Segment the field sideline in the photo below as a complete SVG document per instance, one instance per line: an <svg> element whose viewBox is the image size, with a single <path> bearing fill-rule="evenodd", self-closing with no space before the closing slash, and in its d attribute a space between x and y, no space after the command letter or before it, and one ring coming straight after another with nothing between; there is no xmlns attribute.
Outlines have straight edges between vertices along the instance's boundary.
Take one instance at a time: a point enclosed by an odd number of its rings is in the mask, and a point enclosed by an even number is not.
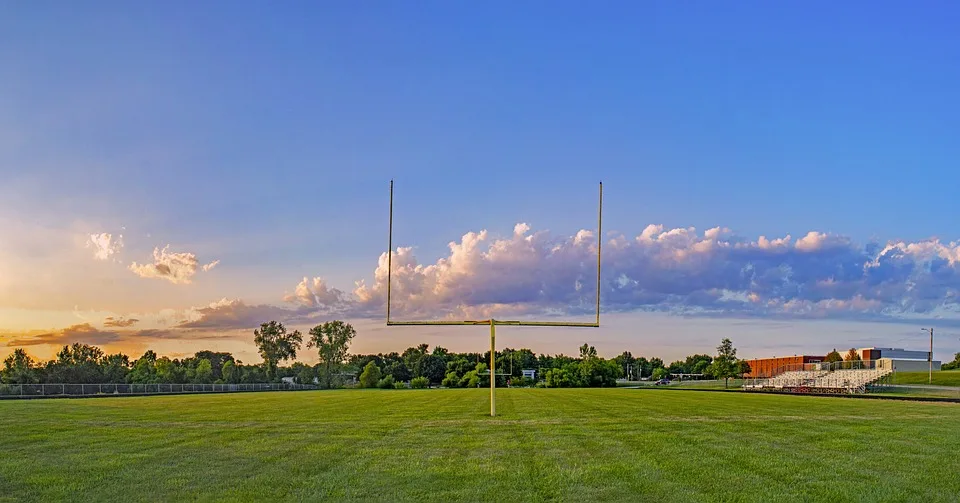
<svg viewBox="0 0 960 503"><path fill-rule="evenodd" d="M692 393L630 389L498 389L498 418L489 418L487 390L457 389L453 390L345 390L0 402L0 501L180 500L221 501L255 500L422 501L615 501L653 499L660 501L905 501L955 501L960 489L955 460L960 448L960 405L729 393Z"/></svg>

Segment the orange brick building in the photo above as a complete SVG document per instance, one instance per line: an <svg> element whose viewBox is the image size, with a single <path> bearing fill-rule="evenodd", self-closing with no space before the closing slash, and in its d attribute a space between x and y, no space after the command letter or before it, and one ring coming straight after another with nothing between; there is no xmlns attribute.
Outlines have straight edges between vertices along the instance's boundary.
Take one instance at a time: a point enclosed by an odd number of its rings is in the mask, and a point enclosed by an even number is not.
<svg viewBox="0 0 960 503"><path fill-rule="evenodd" d="M769 377L784 370L801 370L804 363L805 364L821 363L825 358L825 356L801 355L797 356L790 356L760 359L746 360L750 366L751 372L745 376L751 378L758 378Z"/></svg>

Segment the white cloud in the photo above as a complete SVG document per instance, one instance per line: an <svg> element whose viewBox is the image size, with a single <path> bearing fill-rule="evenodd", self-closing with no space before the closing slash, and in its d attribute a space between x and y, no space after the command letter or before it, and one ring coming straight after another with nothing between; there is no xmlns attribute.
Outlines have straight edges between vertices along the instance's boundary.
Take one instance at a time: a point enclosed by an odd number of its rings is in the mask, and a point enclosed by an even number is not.
<svg viewBox="0 0 960 503"><path fill-rule="evenodd" d="M306 277L298 284L293 294L289 294L284 297L284 301L289 302L295 302L307 307L334 306L340 303L343 298L343 292L339 290L330 288L322 278L316 277L311 280Z"/></svg>
<svg viewBox="0 0 960 503"><path fill-rule="evenodd" d="M893 242L884 247L854 245L847 237L810 232L794 242L789 235L774 240L762 236L754 241L735 236L728 228L715 227L699 234L695 228L666 229L661 225L649 225L633 240L618 235L605 242L602 295L607 310L653 309L681 312L707 312L727 314L830 316L853 314L888 317L933 310L960 304L960 244L930 240L911 243ZM485 231L465 233L460 242L450 243L450 254L430 264L420 263L409 246L393 251L393 310L398 316L435 317L453 313L505 310L538 313L556 310L589 312L595 293L595 236L584 229L569 237L553 238L542 232L530 234L527 224L518 224L511 238L492 240ZM350 300L374 313L385 304L387 256L381 255L371 286L360 280Z"/></svg>
<svg viewBox="0 0 960 503"><path fill-rule="evenodd" d="M215 260L211 262L202 266L202 271L207 272L211 270L217 266L220 262L220 260Z"/></svg>
<svg viewBox="0 0 960 503"><path fill-rule="evenodd" d="M722 227L699 232L693 228L668 229L652 224L634 239L616 235L604 242L602 304L605 312L652 311L715 316L737 316L825 318L859 318L901 320L918 313L960 315L960 243L943 243L937 240L858 245L843 237L809 232L796 242L789 237L745 239ZM398 247L392 254L392 313L396 319L482 319L488 317L593 313L596 291L596 235L585 230L560 238L519 223L511 235L497 240L485 231L465 233L459 241L449 243L449 253L433 262L421 263L411 247ZM226 300L193 310L180 325L184 327L250 327L268 319L308 324L335 316L351 319L382 318L386 303L387 253L381 254L371 282L360 280L350 293L329 286L321 277L305 277L282 299L295 306L288 308Z"/></svg>
<svg viewBox="0 0 960 503"><path fill-rule="evenodd" d="M87 248L94 247L94 258L98 260L108 260L112 256L120 252L123 245L122 235L118 235L115 240L113 235L109 233L101 233L97 234L90 234L86 244Z"/></svg>
<svg viewBox="0 0 960 503"><path fill-rule="evenodd" d="M140 277L164 279L176 284L186 284L190 283L198 267L198 261L195 254L186 252L168 252L169 245L162 249L154 248L154 264L139 264L135 262L130 265L129 269Z"/></svg>

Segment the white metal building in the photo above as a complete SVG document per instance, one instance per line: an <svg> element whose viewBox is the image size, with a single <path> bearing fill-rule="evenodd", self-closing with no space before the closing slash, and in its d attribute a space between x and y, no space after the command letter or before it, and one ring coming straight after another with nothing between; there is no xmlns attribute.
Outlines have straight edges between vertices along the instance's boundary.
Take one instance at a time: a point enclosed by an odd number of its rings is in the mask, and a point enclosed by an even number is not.
<svg viewBox="0 0 960 503"><path fill-rule="evenodd" d="M876 365L878 369L889 369L894 371L907 372L930 371L930 364L927 360L879 358ZM932 361L932 371L941 371L941 361Z"/></svg>
<svg viewBox="0 0 960 503"><path fill-rule="evenodd" d="M908 350L900 348L888 348L870 347L857 349L857 352L862 360L877 360L883 358L887 358L897 360L918 360L927 361L929 356L929 351L920 351Z"/></svg>

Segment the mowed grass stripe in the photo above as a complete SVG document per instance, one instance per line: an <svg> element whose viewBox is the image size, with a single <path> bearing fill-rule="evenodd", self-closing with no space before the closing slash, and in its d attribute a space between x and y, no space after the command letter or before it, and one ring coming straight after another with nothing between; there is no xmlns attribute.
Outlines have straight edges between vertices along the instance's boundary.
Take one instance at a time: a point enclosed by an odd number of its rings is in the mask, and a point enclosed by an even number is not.
<svg viewBox="0 0 960 503"><path fill-rule="evenodd" d="M498 418L489 418L488 389L457 390L355 390L0 402L0 493L17 501L162 500L234 501L241 500L437 501L617 501L641 499L664 501L904 501L956 501L960 490L954 455L960 451L960 405L745 394L619 389L498 389Z"/></svg>

